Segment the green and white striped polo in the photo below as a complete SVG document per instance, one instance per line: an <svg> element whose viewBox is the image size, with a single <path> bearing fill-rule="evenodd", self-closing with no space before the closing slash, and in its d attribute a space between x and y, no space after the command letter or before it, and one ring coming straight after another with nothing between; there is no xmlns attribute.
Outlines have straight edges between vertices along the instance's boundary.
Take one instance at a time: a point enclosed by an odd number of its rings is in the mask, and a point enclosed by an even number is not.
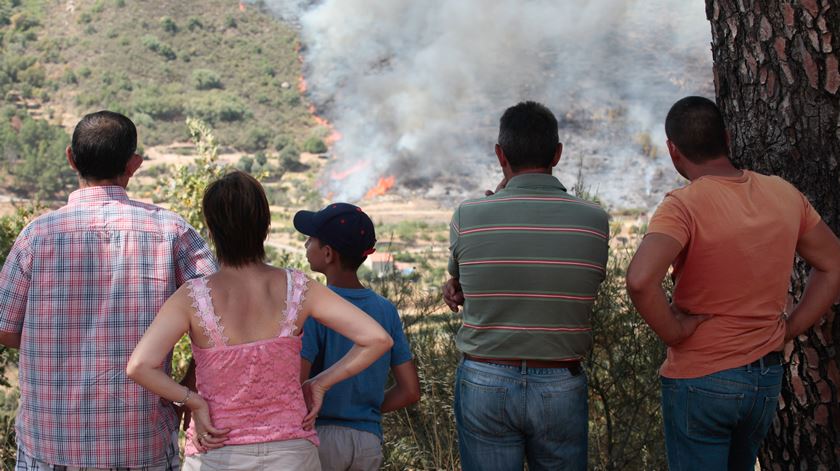
<svg viewBox="0 0 840 471"><path fill-rule="evenodd" d="M457 335L456 344L462 352L480 357L512 359L573 360L583 358L591 348L591 310L600 284L604 279L608 253L608 215L597 204L569 195L558 179L548 174L524 174L512 178L504 189L491 196L463 202L453 214L450 230L450 249L449 272L460 281L465 297L463 313L464 323Z"/></svg>

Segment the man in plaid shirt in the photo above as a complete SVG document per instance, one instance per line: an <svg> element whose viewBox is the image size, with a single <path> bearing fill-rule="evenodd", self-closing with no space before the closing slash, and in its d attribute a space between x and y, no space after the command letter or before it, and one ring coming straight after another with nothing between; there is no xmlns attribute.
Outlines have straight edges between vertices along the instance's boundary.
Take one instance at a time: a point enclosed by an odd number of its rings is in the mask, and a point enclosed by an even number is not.
<svg viewBox="0 0 840 471"><path fill-rule="evenodd" d="M20 233L0 273L0 343L19 350L20 405L17 416L18 470L115 469L175 470L180 467L177 438L178 420L173 406L128 379L124 372L130 354L166 299L186 280L216 271L216 265L208 246L188 223L170 211L128 199L125 188L143 160L136 152L136 128L124 115L105 111L86 115L75 128L67 154L68 162L79 175L80 188L72 193L66 206L35 219Z"/></svg>

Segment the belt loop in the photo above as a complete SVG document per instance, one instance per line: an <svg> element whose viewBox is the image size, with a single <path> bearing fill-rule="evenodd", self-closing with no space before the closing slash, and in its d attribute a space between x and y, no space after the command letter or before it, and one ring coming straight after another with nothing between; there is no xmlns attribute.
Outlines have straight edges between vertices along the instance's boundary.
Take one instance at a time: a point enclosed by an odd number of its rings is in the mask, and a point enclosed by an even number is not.
<svg viewBox="0 0 840 471"><path fill-rule="evenodd" d="M521 359L521 373L522 375L526 375L527 373L527 361L523 359L522 361Z"/></svg>

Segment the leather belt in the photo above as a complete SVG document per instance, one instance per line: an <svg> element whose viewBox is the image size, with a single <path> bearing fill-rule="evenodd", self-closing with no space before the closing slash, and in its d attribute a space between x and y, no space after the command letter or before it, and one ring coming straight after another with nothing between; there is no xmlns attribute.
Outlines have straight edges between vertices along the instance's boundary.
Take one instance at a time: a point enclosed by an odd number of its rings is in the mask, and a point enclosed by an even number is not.
<svg viewBox="0 0 840 471"><path fill-rule="evenodd" d="M465 359L477 362L501 365L529 368L562 368L569 369L574 375L576 371L580 372L580 361L576 360L570 361L533 360L523 359L503 359L478 357L468 354L464 354Z"/></svg>
<svg viewBox="0 0 840 471"><path fill-rule="evenodd" d="M749 366L755 368L759 368L778 365L782 364L783 357L781 352L775 351L767 354L763 357L751 363Z"/></svg>

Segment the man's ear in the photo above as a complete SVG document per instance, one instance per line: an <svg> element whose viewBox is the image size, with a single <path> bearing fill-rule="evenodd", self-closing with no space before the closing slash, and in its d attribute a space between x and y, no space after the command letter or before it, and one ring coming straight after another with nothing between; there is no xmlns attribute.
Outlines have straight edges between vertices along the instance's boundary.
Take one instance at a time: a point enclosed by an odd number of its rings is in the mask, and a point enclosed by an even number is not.
<svg viewBox="0 0 840 471"><path fill-rule="evenodd" d="M499 144L495 144L495 153L497 157L499 164L503 169L509 167L509 163L505 154L503 150Z"/></svg>
<svg viewBox="0 0 840 471"><path fill-rule="evenodd" d="M127 177L132 177L137 170L139 169L143 162L143 157L136 153L134 153L127 162L125 171L124 175Z"/></svg>
<svg viewBox="0 0 840 471"><path fill-rule="evenodd" d="M78 172L78 170L74 161L73 155L72 151L71 146L68 145L66 148L66 157L67 161L70 166L74 171Z"/></svg>
<svg viewBox="0 0 840 471"><path fill-rule="evenodd" d="M562 143L558 142L554 157L551 164L551 168L555 167L559 162L561 158L563 147Z"/></svg>

